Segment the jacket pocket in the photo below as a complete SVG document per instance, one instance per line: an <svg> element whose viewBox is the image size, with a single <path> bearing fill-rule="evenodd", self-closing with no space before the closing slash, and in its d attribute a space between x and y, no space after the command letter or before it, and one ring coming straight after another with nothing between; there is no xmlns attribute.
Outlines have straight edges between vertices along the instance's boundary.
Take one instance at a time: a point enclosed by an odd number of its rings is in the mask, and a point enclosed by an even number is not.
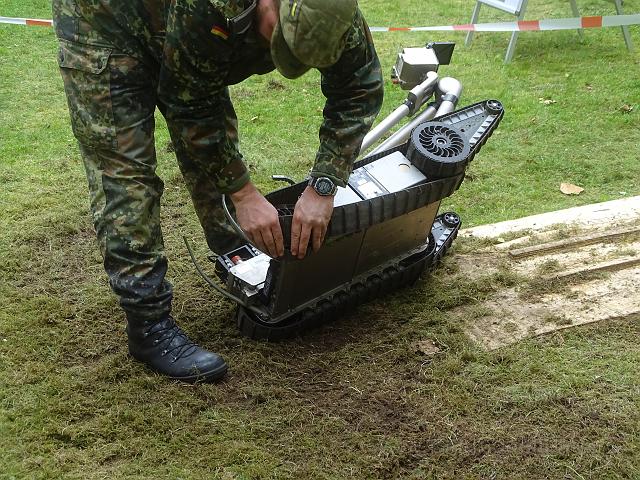
<svg viewBox="0 0 640 480"><path fill-rule="evenodd" d="M111 49L82 44L61 40L58 58L58 62L65 87L74 135L85 146L100 148L109 148L113 149L117 147L116 136L113 114L113 108L110 89L111 77L109 66L109 60L111 53Z"/></svg>

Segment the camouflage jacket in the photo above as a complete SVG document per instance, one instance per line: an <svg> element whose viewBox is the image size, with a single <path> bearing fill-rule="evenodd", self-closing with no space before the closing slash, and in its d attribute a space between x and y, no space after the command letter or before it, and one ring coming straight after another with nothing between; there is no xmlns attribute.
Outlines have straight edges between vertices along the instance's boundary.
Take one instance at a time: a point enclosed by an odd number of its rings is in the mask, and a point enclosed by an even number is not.
<svg viewBox="0 0 640 480"><path fill-rule="evenodd" d="M61 41L103 48L115 48L141 60L159 71L158 86L158 104L166 119L174 139L179 138L189 155L209 172L220 192L234 192L249 180L248 172L235 143L223 127L220 99L228 85L235 84L254 74L264 74L274 69L268 44L261 39L253 27L241 35L232 35L227 21L244 10L249 0L53 0L53 7L57 34ZM321 70L321 89L326 98L323 121L319 132L320 144L311 175L331 177L337 184L344 186L362 142L381 106L383 89L380 66L367 25L359 10L347 35L346 48L336 65Z"/></svg>

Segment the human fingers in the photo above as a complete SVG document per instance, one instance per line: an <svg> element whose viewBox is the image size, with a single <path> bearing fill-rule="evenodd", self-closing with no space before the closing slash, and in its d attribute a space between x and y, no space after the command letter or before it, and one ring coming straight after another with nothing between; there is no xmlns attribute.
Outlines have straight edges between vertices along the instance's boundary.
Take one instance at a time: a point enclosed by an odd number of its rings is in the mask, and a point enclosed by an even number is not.
<svg viewBox="0 0 640 480"><path fill-rule="evenodd" d="M248 231L244 233L246 233L249 238L251 242L256 248L262 252L267 253L268 251L267 246L266 246L260 231L254 231L248 232Z"/></svg>
<svg viewBox="0 0 640 480"><path fill-rule="evenodd" d="M312 231L311 224L304 222L301 226L297 258L302 260L306 255L307 250L310 237Z"/></svg>
<svg viewBox="0 0 640 480"><path fill-rule="evenodd" d="M326 235L328 228L327 226L323 226L320 241L320 246L324 243L326 236Z"/></svg>
<svg viewBox="0 0 640 480"><path fill-rule="evenodd" d="M294 213L291 229L291 245L290 249L293 256L298 256L299 243L301 232L301 222Z"/></svg>
<svg viewBox="0 0 640 480"><path fill-rule="evenodd" d="M322 225L314 225L312 231L311 237L312 241L312 247L314 252L317 252L320 248L322 244L323 230L323 229Z"/></svg>
<svg viewBox="0 0 640 480"><path fill-rule="evenodd" d="M277 257L280 257L284 255L284 242L282 229L278 220L271 228L271 232L274 239Z"/></svg>
<svg viewBox="0 0 640 480"><path fill-rule="evenodd" d="M263 242L266 248L266 252L270 257L275 258L277 257L277 250L274 238L271 229L268 227L261 230L260 234Z"/></svg>

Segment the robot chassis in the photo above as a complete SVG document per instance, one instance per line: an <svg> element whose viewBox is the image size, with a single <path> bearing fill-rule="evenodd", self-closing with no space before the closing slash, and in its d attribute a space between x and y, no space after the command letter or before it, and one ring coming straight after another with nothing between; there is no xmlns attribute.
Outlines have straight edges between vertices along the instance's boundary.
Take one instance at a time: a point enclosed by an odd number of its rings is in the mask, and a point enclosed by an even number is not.
<svg viewBox="0 0 640 480"><path fill-rule="evenodd" d="M454 111L462 90L461 83L450 77L440 78L437 73L439 66L448 64L454 48L454 43L442 42L419 48L406 48L399 54L392 73L393 81L409 92L405 102L379 123L363 140L363 153L405 117L412 117L407 123L355 164L347 186L339 189L334 201L334 210L322 248L299 261L287 251L283 258L272 259L249 243L223 255L212 257L217 275L227 287L222 289L196 266L207 282L237 304L236 319L240 331L248 337L275 341L298 335L309 329L334 319L364 302L415 282L425 270L433 268L448 250L457 235L461 222L457 214L450 212L438 214L441 200L455 192L463 181L466 167L494 131L503 116L503 107L498 100L486 100ZM265 196L278 210L286 248L289 240L294 205L309 182L296 182L284 176L273 177L291 184ZM228 215L232 224L238 228L232 216Z"/></svg>

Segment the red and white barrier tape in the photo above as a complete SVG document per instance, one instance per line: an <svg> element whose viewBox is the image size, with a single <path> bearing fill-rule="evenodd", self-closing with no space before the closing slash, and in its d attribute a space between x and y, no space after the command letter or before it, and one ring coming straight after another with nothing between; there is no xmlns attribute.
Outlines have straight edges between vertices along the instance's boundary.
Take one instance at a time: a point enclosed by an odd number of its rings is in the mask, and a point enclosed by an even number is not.
<svg viewBox="0 0 640 480"><path fill-rule="evenodd" d="M493 23L467 24L444 26L410 27L370 27L371 32L401 32L408 31L412 32L427 31L467 31L490 32L537 31L562 30L568 30L584 28L598 28L634 25L640 24L640 14L628 14L626 15L599 16L538 20ZM53 20L0 17L0 23L33 26L52 26Z"/></svg>
<svg viewBox="0 0 640 480"><path fill-rule="evenodd" d="M37 19L18 18L4 17L0 16L0 23L21 25L34 26L45 26L49 27L53 25L53 20Z"/></svg>
<svg viewBox="0 0 640 480"><path fill-rule="evenodd" d="M535 31L564 30L568 30L586 28L598 28L624 26L640 24L640 14L632 14L628 15L594 16L571 18L552 19L509 22L455 25L449 26L417 27L407 27L403 28L393 27L371 27L371 32L411 31L413 32L422 31L467 31L490 32Z"/></svg>

